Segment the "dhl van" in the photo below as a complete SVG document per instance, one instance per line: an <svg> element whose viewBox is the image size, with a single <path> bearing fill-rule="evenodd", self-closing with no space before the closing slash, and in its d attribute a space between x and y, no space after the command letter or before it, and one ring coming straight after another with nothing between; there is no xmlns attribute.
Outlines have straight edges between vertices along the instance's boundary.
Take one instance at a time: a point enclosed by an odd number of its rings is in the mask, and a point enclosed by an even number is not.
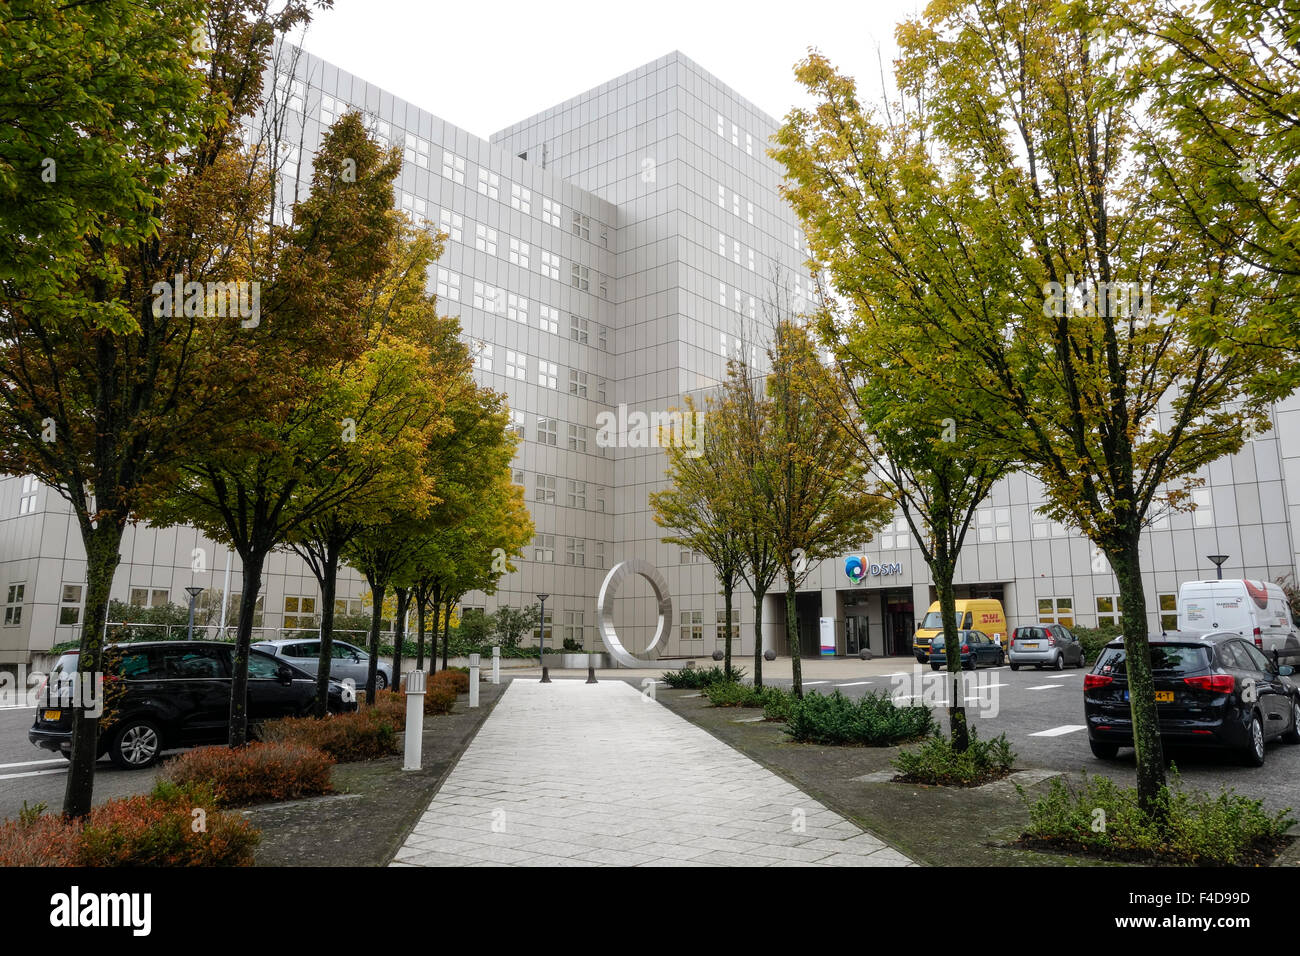
<svg viewBox="0 0 1300 956"><path fill-rule="evenodd" d="M977 630L983 632L997 643L1005 643L1008 630L1005 615L1000 601L993 599L959 599L955 601L957 629L962 630ZM937 635L941 635L943 626L940 602L934 602L918 626L914 636L913 651L918 662L927 663L930 643Z"/></svg>

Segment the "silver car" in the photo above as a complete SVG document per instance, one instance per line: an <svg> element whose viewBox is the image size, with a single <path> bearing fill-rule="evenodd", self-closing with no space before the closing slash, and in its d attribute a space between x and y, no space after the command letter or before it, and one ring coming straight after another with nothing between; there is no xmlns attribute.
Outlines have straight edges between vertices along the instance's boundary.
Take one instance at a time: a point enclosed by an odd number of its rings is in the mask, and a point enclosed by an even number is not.
<svg viewBox="0 0 1300 956"><path fill-rule="evenodd" d="M331 662L330 675L332 679L343 681L350 678L355 689L363 690L367 685L370 658L367 652L351 644L334 639L331 643ZM315 676L318 672L320 647L320 639L281 639L256 643L252 646L274 656L282 658L292 665ZM390 665L380 659L376 668L376 690L384 690L392 684L392 673Z"/></svg>
<svg viewBox="0 0 1300 956"><path fill-rule="evenodd" d="M1034 666L1039 669L1048 666L1059 671L1067 664L1081 668L1085 665L1085 652L1081 641L1067 628L1059 624L1040 624L1018 627L1012 633L1008 654L1011 671L1017 670L1022 666Z"/></svg>

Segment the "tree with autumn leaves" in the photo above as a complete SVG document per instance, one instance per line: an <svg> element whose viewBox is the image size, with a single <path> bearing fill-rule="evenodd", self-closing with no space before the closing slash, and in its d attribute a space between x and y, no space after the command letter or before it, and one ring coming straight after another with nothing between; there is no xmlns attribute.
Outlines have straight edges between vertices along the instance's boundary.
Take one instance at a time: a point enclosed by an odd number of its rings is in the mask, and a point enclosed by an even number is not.
<svg viewBox="0 0 1300 956"><path fill-rule="evenodd" d="M252 403L274 403L295 389L294 355L320 333L304 311L282 307L290 287L262 297L263 312L278 311L278 322L253 322L233 311L212 312L205 297L160 308L158 283L252 283L263 279L249 251L263 242L270 183L240 138L240 125L260 108L262 65L276 36L308 21L306 0L269 4L242 0L158 5L112 2L67 5L32 0L5 7L0 24L0 59L5 65L0 111L0 181L4 253L0 267L0 428L0 471L34 475L70 501L87 557L87 585L78 667L87 680L100 671L103 626L125 526L176 483L180 463L198 451L233 442ZM99 721L75 708L64 813L83 816L91 807ZM301 281L324 267L312 249L300 248L297 265Z"/></svg>
<svg viewBox="0 0 1300 956"><path fill-rule="evenodd" d="M1255 332L1272 305L1263 283L1243 279L1232 254L1186 221L1168 188L1169 169L1144 150L1158 76L1147 51L1104 29L1109 22L1100 3L955 1L932 4L923 18L900 25L896 76L901 104L879 114L861 103L855 84L815 52L796 69L816 106L791 111L772 151L789 173L788 197L803 222L813 251L849 312L828 341L869 341L923 392L918 414L934 423L951 420L967 453L1020 462L1043 484L1049 516L1076 526L1108 559L1117 580L1125 623L1139 794L1144 808L1155 809L1165 777L1150 665L1139 545L1143 528L1158 513L1186 507L1200 468L1241 447L1246 429L1263 427L1269 402L1288 393L1295 382L1294 364Z"/></svg>

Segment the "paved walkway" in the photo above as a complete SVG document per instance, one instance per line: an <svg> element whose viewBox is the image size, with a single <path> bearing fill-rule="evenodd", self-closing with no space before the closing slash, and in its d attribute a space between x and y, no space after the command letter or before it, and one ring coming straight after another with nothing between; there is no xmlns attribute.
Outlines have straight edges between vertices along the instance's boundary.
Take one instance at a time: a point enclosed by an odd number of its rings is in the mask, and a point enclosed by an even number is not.
<svg viewBox="0 0 1300 956"><path fill-rule="evenodd" d="M581 681L555 680L551 684L514 680L393 861L393 865L455 866L470 865L580 866L677 865L765 866L770 865L913 865L909 859L742 754L617 679L588 685Z"/></svg>

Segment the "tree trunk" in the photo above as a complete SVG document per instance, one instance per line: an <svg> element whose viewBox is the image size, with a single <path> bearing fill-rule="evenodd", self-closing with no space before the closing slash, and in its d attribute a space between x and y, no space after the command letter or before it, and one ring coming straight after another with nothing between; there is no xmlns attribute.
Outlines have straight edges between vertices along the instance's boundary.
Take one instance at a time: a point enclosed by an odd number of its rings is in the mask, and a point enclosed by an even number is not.
<svg viewBox="0 0 1300 956"><path fill-rule="evenodd" d="M798 626L796 588L793 579L793 571L787 574L786 605L786 621L787 641L791 655L793 690L795 696L799 698L803 697L802 684L800 636Z"/></svg>
<svg viewBox="0 0 1300 956"><path fill-rule="evenodd" d="M444 615L442 648L441 659L441 666L444 671L448 666L448 652L451 608L455 600L449 597L445 603L443 610Z"/></svg>
<svg viewBox="0 0 1300 956"><path fill-rule="evenodd" d="M724 672L729 678L732 673L732 638L733 630L732 626L733 612L733 593L734 587L730 580L724 582L724 616L726 629L724 643Z"/></svg>
<svg viewBox="0 0 1300 956"><path fill-rule="evenodd" d="M763 663L762 616L762 608L764 592L754 592L755 611L754 634L755 643L754 658L754 687L762 689L763 685L762 667Z"/></svg>
<svg viewBox="0 0 1300 956"><path fill-rule="evenodd" d="M232 657L232 672L228 742L232 749L244 746L248 741L248 717L247 713L248 673L251 639L257 599L260 591L266 551L258 550L242 556L242 589L239 620L236 631L236 641Z"/></svg>
<svg viewBox="0 0 1300 956"><path fill-rule="evenodd" d="M382 617L382 607L387 585L372 579L369 581L372 593L372 617L369 641L369 662L366 689L366 698L367 706L372 706L375 702L381 621Z"/></svg>
<svg viewBox="0 0 1300 956"><path fill-rule="evenodd" d="M415 597L417 624L417 670L424 670L425 644L425 608L428 598L427 589L418 586L415 591Z"/></svg>
<svg viewBox="0 0 1300 956"><path fill-rule="evenodd" d="M937 562L932 569L939 592L943 626L944 643L949 674L948 707L952 745L954 752L964 752L969 747L969 736L961 677L961 656L957 625L953 581L955 565Z"/></svg>
<svg viewBox="0 0 1300 956"><path fill-rule="evenodd" d="M322 608L320 632L320 647L313 714L319 719L327 715L330 673L332 662L332 634L335 612L336 578L339 555L338 550L331 545L327 545L322 577L319 582L322 594Z"/></svg>
<svg viewBox="0 0 1300 956"><path fill-rule="evenodd" d="M120 560L120 548L123 526L101 519L99 525L83 536L87 555L87 588L79 650L78 680L82 682L82 694L72 709L72 730L71 759L65 785L64 816L70 820L89 814L93 801L94 773L98 752L98 717L89 717L84 710L86 681L93 681L102 671L103 641L113 579ZM103 688L100 684L97 691L102 695Z"/></svg>
<svg viewBox="0 0 1300 956"><path fill-rule="evenodd" d="M396 587L395 592L397 600L396 612L397 616L394 625L393 685L395 689L400 690L402 677L403 645L406 639L405 619L409 604L411 591L410 587Z"/></svg>
<svg viewBox="0 0 1300 956"><path fill-rule="evenodd" d="M1146 610L1139 552L1139 533L1133 533L1128 540L1110 549L1103 547L1117 579L1123 624L1127 676L1136 760L1137 784L1140 807L1149 814L1156 812L1160 793L1167 783L1160 735L1148 638Z"/></svg>

